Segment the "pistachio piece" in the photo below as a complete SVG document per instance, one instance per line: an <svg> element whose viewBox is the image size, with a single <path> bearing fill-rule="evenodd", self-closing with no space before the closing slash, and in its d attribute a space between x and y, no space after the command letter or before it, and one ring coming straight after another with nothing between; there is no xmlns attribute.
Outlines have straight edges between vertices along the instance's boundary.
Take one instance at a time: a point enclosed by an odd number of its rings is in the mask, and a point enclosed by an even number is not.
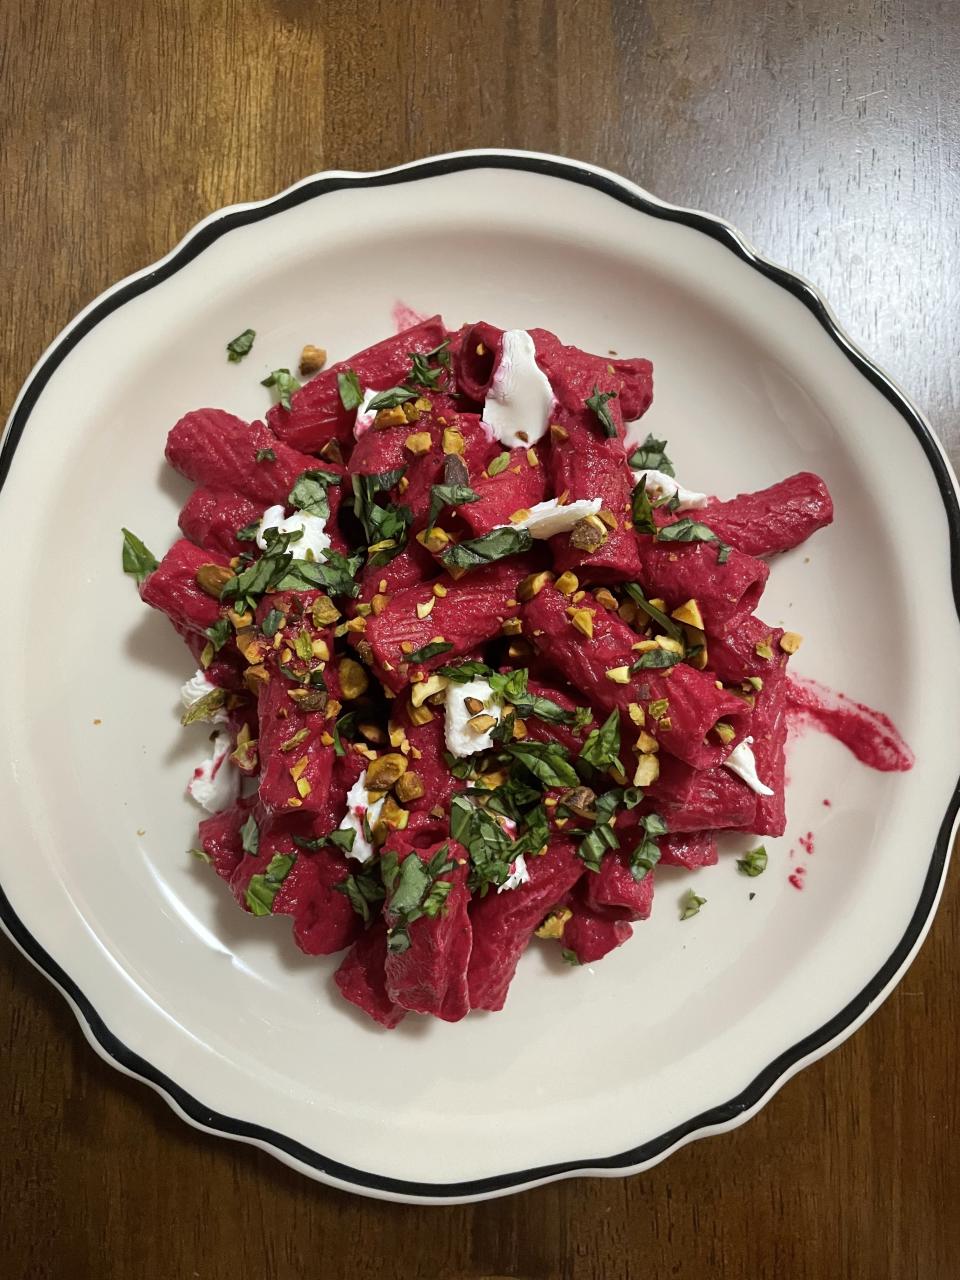
<svg viewBox="0 0 960 1280"><path fill-rule="evenodd" d="M199 588L214 599L219 599L224 586L236 576L234 572L226 566L211 563L202 565L196 571L195 580Z"/></svg>
<svg viewBox="0 0 960 1280"><path fill-rule="evenodd" d="M553 576L550 572L545 570L528 576L521 581L517 589L518 598L522 601L529 601L539 594L548 583L552 581Z"/></svg>
<svg viewBox="0 0 960 1280"><path fill-rule="evenodd" d="M306 377L318 372L324 367L327 359L326 350L307 343L302 349L299 361L299 375Z"/></svg>
<svg viewBox="0 0 960 1280"><path fill-rule="evenodd" d="M651 753L640 755L633 779L633 785L640 787L649 786L658 778L660 770L659 760L656 754Z"/></svg>
<svg viewBox="0 0 960 1280"><path fill-rule="evenodd" d="M571 571L566 571L557 578L555 585L556 589L562 594L568 596L572 596L579 588L579 582L576 576Z"/></svg>
<svg viewBox="0 0 960 1280"><path fill-rule="evenodd" d="M361 664L349 657L343 657L338 664L338 675L342 696L346 700L356 699L366 692L369 686L369 679L367 673Z"/></svg>
<svg viewBox="0 0 960 1280"><path fill-rule="evenodd" d="M403 803L408 803L423 797L425 793L425 788L422 778L414 771L408 769L397 781L394 788L397 798Z"/></svg>
<svg viewBox="0 0 960 1280"><path fill-rule="evenodd" d="M408 451L416 456L426 454L430 449L432 445L432 439L430 433L426 431L412 433L405 439L405 447Z"/></svg>
<svg viewBox="0 0 960 1280"><path fill-rule="evenodd" d="M537 937L550 940L558 940L562 939L565 924L572 918L572 911L568 908L562 908L549 914L535 932Z"/></svg>
<svg viewBox="0 0 960 1280"><path fill-rule="evenodd" d="M671 616L676 620L694 627L701 631L705 628L701 611L697 600L692 598L672 611Z"/></svg>
<svg viewBox="0 0 960 1280"><path fill-rule="evenodd" d="M389 753L379 757L371 763L367 770L366 783L368 790L388 790L395 784L407 769L407 759L400 753Z"/></svg>
<svg viewBox="0 0 960 1280"><path fill-rule="evenodd" d="M780 639L779 644L781 650L790 655L795 654L802 644L803 638L799 633L789 631L785 631Z"/></svg>
<svg viewBox="0 0 960 1280"><path fill-rule="evenodd" d="M570 534L570 544L578 550L591 554L600 549L606 542L609 536L609 532L603 521L597 515L589 515L576 522Z"/></svg>

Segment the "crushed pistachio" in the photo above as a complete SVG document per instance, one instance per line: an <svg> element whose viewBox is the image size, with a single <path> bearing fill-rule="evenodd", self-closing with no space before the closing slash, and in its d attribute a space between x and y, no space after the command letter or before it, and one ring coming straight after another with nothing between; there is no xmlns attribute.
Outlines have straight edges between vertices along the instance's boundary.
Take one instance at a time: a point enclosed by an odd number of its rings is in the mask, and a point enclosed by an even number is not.
<svg viewBox="0 0 960 1280"><path fill-rule="evenodd" d="M549 425L549 432L551 439L554 443L564 443L569 440L569 433L562 425L554 423Z"/></svg>
<svg viewBox="0 0 960 1280"><path fill-rule="evenodd" d="M405 448L411 453L415 455L422 455L428 452L432 446L432 439L430 433L425 431L412 433L405 439Z"/></svg>
<svg viewBox="0 0 960 1280"><path fill-rule="evenodd" d="M402 406L398 405L393 407L379 410L374 419L374 429L382 430L405 424L407 419Z"/></svg>
<svg viewBox="0 0 960 1280"><path fill-rule="evenodd" d="M423 797L425 793L425 787L422 778L414 771L408 769L398 780L395 785L395 793L399 801L403 803L409 803Z"/></svg>
<svg viewBox="0 0 960 1280"><path fill-rule="evenodd" d="M629 683L630 679L630 670L629 666L624 665L605 670L605 677L612 682L625 685Z"/></svg>
<svg viewBox="0 0 960 1280"><path fill-rule="evenodd" d="M498 722L495 717L487 713L483 713L472 716L467 723L468 727L475 735L479 736L488 732L495 727Z"/></svg>
<svg viewBox="0 0 960 1280"><path fill-rule="evenodd" d="M755 645L755 651L758 657L765 660L770 660L774 657L771 643L772 639L772 633L763 640Z"/></svg>
<svg viewBox="0 0 960 1280"><path fill-rule="evenodd" d="M786 653L791 655L797 652L803 642L803 637L798 633L790 631L785 631L781 637L779 643L780 648Z"/></svg>
<svg viewBox="0 0 960 1280"><path fill-rule="evenodd" d="M465 451L465 443L464 438L461 432L455 428L444 428L442 436L442 450L445 455L450 454L463 455Z"/></svg>
<svg viewBox="0 0 960 1280"><path fill-rule="evenodd" d="M643 787L651 785L659 777L660 767L658 756L652 753L640 755L633 777L633 786Z"/></svg>
<svg viewBox="0 0 960 1280"><path fill-rule="evenodd" d="M697 600L692 598L672 611L671 616L678 621L689 625L701 631L705 628L701 611Z"/></svg>
<svg viewBox="0 0 960 1280"><path fill-rule="evenodd" d="M593 620L594 616L593 612L588 609L582 608L573 608L568 611L572 625L580 632L590 640L593 636Z"/></svg>
<svg viewBox="0 0 960 1280"><path fill-rule="evenodd" d="M535 932L538 938L550 940L558 940L562 938L565 925L572 917L572 910L564 907L549 914Z"/></svg>
<svg viewBox="0 0 960 1280"><path fill-rule="evenodd" d="M195 580L199 588L207 595L219 600L223 587L237 575L229 568L221 565L211 563L202 565L196 571Z"/></svg>
<svg viewBox="0 0 960 1280"><path fill-rule="evenodd" d="M434 554L441 552L451 541L450 536L445 530L437 527L421 530L416 536L417 539L425 549Z"/></svg>
<svg viewBox="0 0 960 1280"><path fill-rule="evenodd" d="M432 595L425 601L416 603L416 613L418 618L422 620L429 616L436 602L436 597Z"/></svg>
<svg viewBox="0 0 960 1280"><path fill-rule="evenodd" d="M565 571L557 579L554 585L561 594L568 596L572 596L579 588L579 582L575 574L569 571Z"/></svg>
<svg viewBox="0 0 960 1280"><path fill-rule="evenodd" d="M542 571L530 575L521 581L517 589L518 598L522 601L529 601L539 594L548 583L552 581L553 575L548 571Z"/></svg>
<svg viewBox="0 0 960 1280"><path fill-rule="evenodd" d="M305 344L301 351L299 362L299 372L301 376L306 377L318 372L324 367L327 359L327 351L312 344Z"/></svg>
<svg viewBox="0 0 960 1280"><path fill-rule="evenodd" d="M591 554L600 549L607 541L609 533L606 527L598 516L591 515L583 518L576 523L570 533L570 544L578 550Z"/></svg>

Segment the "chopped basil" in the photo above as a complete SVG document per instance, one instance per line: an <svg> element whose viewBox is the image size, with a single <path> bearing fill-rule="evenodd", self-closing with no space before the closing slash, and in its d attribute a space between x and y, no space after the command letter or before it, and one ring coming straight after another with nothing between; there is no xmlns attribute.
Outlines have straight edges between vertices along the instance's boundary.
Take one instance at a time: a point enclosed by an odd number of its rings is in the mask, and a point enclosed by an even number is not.
<svg viewBox="0 0 960 1280"><path fill-rule="evenodd" d="M357 716L357 711L349 711L342 715L335 721L332 736L335 755L342 758L346 753L346 749L343 744L342 735L352 734L356 724Z"/></svg>
<svg viewBox="0 0 960 1280"><path fill-rule="evenodd" d="M675 471L672 463L666 453L667 442L655 439L652 434L648 434L642 445L638 446L629 457L628 464L633 469L642 471L649 470L654 470L671 477L675 477Z"/></svg>
<svg viewBox="0 0 960 1280"><path fill-rule="evenodd" d="M363 400L363 391L357 374L353 370L349 369L338 372L337 377L338 391L341 403L345 411L349 412L360 407Z"/></svg>
<svg viewBox="0 0 960 1280"><path fill-rule="evenodd" d="M679 520L658 530L655 538L660 542L715 542L719 541L716 534L707 526L688 517L684 517Z"/></svg>
<svg viewBox="0 0 960 1280"><path fill-rule="evenodd" d="M630 857L630 868L634 879L639 882L651 871L660 860L661 854L657 838L667 833L667 825L659 814L652 813L640 818L640 824L644 833L643 838L632 851Z"/></svg>
<svg viewBox="0 0 960 1280"><path fill-rule="evenodd" d="M619 848L619 840L615 831L608 821L602 821L598 820L594 826L585 836L577 848L577 856L583 861L588 870L595 872L599 872L602 859L607 850Z"/></svg>
<svg viewBox="0 0 960 1280"><path fill-rule="evenodd" d="M665 633L675 640L682 641L685 635L679 624L649 602L645 597L639 586L633 583L626 583L623 588L631 600L645 613L663 629Z"/></svg>
<svg viewBox="0 0 960 1280"><path fill-rule="evenodd" d="M706 899L696 894L693 890L689 890L685 896L681 905L681 912L680 919L685 920L699 913L700 909L706 903Z"/></svg>
<svg viewBox="0 0 960 1280"><path fill-rule="evenodd" d="M732 549L729 545L721 543L719 547L717 558L717 563L721 565L726 563L729 559Z"/></svg>
<svg viewBox="0 0 960 1280"><path fill-rule="evenodd" d="M410 664L419 664L448 651L452 650L454 646L451 642L437 640L430 642L418 649L403 656L403 661Z"/></svg>
<svg viewBox="0 0 960 1280"><path fill-rule="evenodd" d="M564 948L560 950L563 962L571 966L580 966L581 962L576 952L568 948Z"/></svg>
<svg viewBox="0 0 960 1280"><path fill-rule="evenodd" d="M580 752L579 758L597 769L604 770L612 766L619 767L620 733L619 712L614 709L601 727L591 731Z"/></svg>
<svg viewBox="0 0 960 1280"><path fill-rule="evenodd" d="M260 531L261 521L258 519L244 526L238 530L236 536L239 541L255 541Z"/></svg>
<svg viewBox="0 0 960 1280"><path fill-rule="evenodd" d="M258 449L255 455L255 460L257 463L266 462L272 462L276 461L276 454L273 448Z"/></svg>
<svg viewBox="0 0 960 1280"><path fill-rule="evenodd" d="M527 529L503 525L479 537L450 546L440 557L446 566L470 569L530 550L533 544L533 537Z"/></svg>
<svg viewBox="0 0 960 1280"><path fill-rule="evenodd" d="M290 397L302 384L285 368L273 370L266 378L261 381L261 385L276 390L279 403L285 410L290 411L291 407Z"/></svg>
<svg viewBox="0 0 960 1280"><path fill-rule="evenodd" d="M347 853L352 852L357 834L357 830L353 827L333 829L326 837L326 841ZM369 839L369 831L365 830L365 835ZM364 824L365 828L368 826L365 819Z"/></svg>
<svg viewBox="0 0 960 1280"><path fill-rule="evenodd" d="M640 533L653 534L657 533L657 527L653 513L653 507L646 491L644 479L642 477L635 486L632 492L631 505L632 521L635 529Z"/></svg>
<svg viewBox="0 0 960 1280"><path fill-rule="evenodd" d="M138 584L142 583L158 566L159 562L142 541L127 529L123 527L122 531L124 538L122 554L122 566L124 572L134 577Z"/></svg>
<svg viewBox="0 0 960 1280"><path fill-rule="evenodd" d="M404 386L396 386L377 393L368 403L366 411L375 413L381 410L396 407L406 402L417 398L418 393Z"/></svg>
<svg viewBox="0 0 960 1280"><path fill-rule="evenodd" d="M524 765L529 772L546 786L572 787L577 785L578 777L569 759L569 753L561 744L554 742L543 743L527 740L520 740L508 744L505 749L506 755Z"/></svg>
<svg viewBox="0 0 960 1280"><path fill-rule="evenodd" d="M192 856L209 865L213 860L210 854L207 853L206 850L200 847L192 847L189 851Z"/></svg>
<svg viewBox="0 0 960 1280"><path fill-rule="evenodd" d="M445 484L432 485L427 527L432 528L435 524L441 510L446 506L453 506L473 503L479 500L480 495L467 484Z"/></svg>
<svg viewBox="0 0 960 1280"><path fill-rule="evenodd" d="M247 818L240 830L241 844L243 851L254 856L258 854L260 838L258 824L251 813Z"/></svg>
<svg viewBox="0 0 960 1280"><path fill-rule="evenodd" d="M607 405L608 400L617 398L617 392L600 392L596 384L594 384L592 396L585 401L585 405L594 413L603 427L604 433L607 438L616 438L618 431Z"/></svg>
<svg viewBox="0 0 960 1280"><path fill-rule="evenodd" d="M277 854L270 860L265 872L254 875L247 886L245 897L247 905L252 913L257 916L272 914L274 900L281 886L295 863L296 855Z"/></svg>
<svg viewBox="0 0 960 1280"><path fill-rule="evenodd" d="M284 615L281 611L271 608L264 617L261 627L261 631L268 638L274 637L284 622Z"/></svg>
<svg viewBox="0 0 960 1280"><path fill-rule="evenodd" d="M484 894L490 885L500 886L509 878L511 865L517 854L517 845L507 834L497 819L462 793L455 793L451 800L450 815L450 836L465 848L469 854L471 866L468 883L470 889Z"/></svg>
<svg viewBox="0 0 960 1280"><path fill-rule="evenodd" d="M404 548L413 514L407 506L399 505L382 506L375 501L375 494L395 488L407 468L403 466L388 471L366 475L354 474L352 478L354 512L363 527L369 547L375 547L384 542L391 546L381 547L370 556L369 564L374 567L385 565Z"/></svg>
<svg viewBox="0 0 960 1280"><path fill-rule="evenodd" d="M205 630L204 634L212 646L214 654L219 652L229 640L234 632L228 619L221 617L217 622Z"/></svg>
<svg viewBox="0 0 960 1280"><path fill-rule="evenodd" d="M491 741L500 746L513 740L517 717L515 712L511 709L503 715L499 721L490 731Z"/></svg>
<svg viewBox="0 0 960 1280"><path fill-rule="evenodd" d="M371 918L370 905L384 899L385 890L383 885L372 869L358 871L350 875L334 886L335 890L345 894L354 910L367 924Z"/></svg>
<svg viewBox="0 0 960 1280"><path fill-rule="evenodd" d="M466 683L479 676L486 678L493 674L492 669L484 663L474 660L467 660L454 667L446 666L437 668L436 673L455 683Z"/></svg>
<svg viewBox="0 0 960 1280"><path fill-rule="evenodd" d="M646 669L660 669L669 668L683 661L683 655L668 651L658 647L640 655L639 659L632 664L631 671L635 672Z"/></svg>
<svg viewBox="0 0 960 1280"><path fill-rule="evenodd" d="M305 471L299 475L288 496L288 503L298 511L325 519L329 517L330 511L328 496L328 488L330 484L340 482L341 477L336 473L320 469Z"/></svg>
<svg viewBox="0 0 960 1280"><path fill-rule="evenodd" d="M215 687L185 710L181 718L181 725L186 726L193 723L212 721L216 712L225 705L227 693L223 688Z"/></svg>
<svg viewBox="0 0 960 1280"><path fill-rule="evenodd" d="M232 602L237 613L253 609L261 596L277 590L303 591L318 587L330 594L356 595L359 589L354 579L363 561L362 554L346 557L328 548L323 551L325 562L294 561L289 547L303 536L300 531L280 534L276 529L266 529L263 535L268 547L261 557L226 583L219 598L225 603Z"/></svg>
<svg viewBox="0 0 960 1280"><path fill-rule="evenodd" d="M561 724L575 724L580 716L581 709L566 710L553 700L541 695L529 693L527 688L529 673L526 668L519 668L505 674L489 673L488 678L491 688L514 707L518 716L524 719L534 716L548 723Z"/></svg>
<svg viewBox="0 0 960 1280"><path fill-rule="evenodd" d="M505 451L500 453L489 462L486 468L488 476L493 477L501 473L509 465L511 453Z"/></svg>
<svg viewBox="0 0 960 1280"><path fill-rule="evenodd" d="M256 334L253 329L248 328L236 337L226 344L229 362L238 363L248 354L252 348Z"/></svg>
<svg viewBox="0 0 960 1280"><path fill-rule="evenodd" d="M453 886L452 881L442 881L440 877L455 869L455 863L449 856L449 845L443 844L426 863L413 851L401 863L394 851L386 851L381 860L381 867L388 898L385 908L389 918L387 945L389 951L395 954L405 952L410 946L409 925L423 917L434 918L441 912Z"/></svg>
<svg viewBox="0 0 960 1280"><path fill-rule="evenodd" d="M445 375L449 376L451 368L450 343L449 338L430 351L423 353L410 352L411 372L409 382L435 391L440 389L440 380ZM436 365L431 367L430 360L436 360Z"/></svg>
<svg viewBox="0 0 960 1280"><path fill-rule="evenodd" d="M751 877L755 877L763 873L768 863L768 857L765 846L761 845L745 854L743 858L737 860L736 864L740 872Z"/></svg>

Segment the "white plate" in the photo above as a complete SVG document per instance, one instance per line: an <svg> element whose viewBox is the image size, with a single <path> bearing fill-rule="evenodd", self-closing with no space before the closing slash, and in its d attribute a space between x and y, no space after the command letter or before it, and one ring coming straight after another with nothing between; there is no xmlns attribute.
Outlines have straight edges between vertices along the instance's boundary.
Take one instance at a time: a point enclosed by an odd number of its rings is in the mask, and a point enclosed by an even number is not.
<svg viewBox="0 0 960 1280"><path fill-rule="evenodd" d="M919 413L849 342L810 285L759 258L724 222L663 204L624 180L580 163L521 153L474 151L375 174L328 174L308 179L272 200L213 214L161 263L113 287L64 330L33 371L10 418L2 454L0 512L7 607L0 642L6 753L0 778L2 919L10 936L68 997L93 1045L106 1059L155 1086L193 1125L258 1144L309 1175L371 1195L429 1202L477 1199L571 1174L641 1170L695 1136L732 1127L758 1108L792 1073L847 1036L895 985L922 940L938 900L957 808L955 734L960 712L960 635L955 598L960 514L948 464ZM287 921L245 917L209 870L187 857L197 817L182 788L205 734L178 728L177 692L192 663L162 616L145 609L120 571L119 526L128 524L157 551L171 542L186 485L163 468L164 434L184 410L208 403L257 417L269 401L258 379L312 341L339 358L391 331L396 300L454 323L483 317L503 326L545 326L582 347L653 358L657 399L642 427L666 437L685 483L720 494L763 485L803 467L823 474L836 498L836 524L775 564L762 613L807 635L795 667L890 713L918 757L909 775L873 774L830 739L805 736L790 747L789 827L762 879L745 880L729 859L696 874L660 873L653 918L603 964L570 972L537 951L525 957L505 1011L452 1026L411 1018L389 1035L376 1029L332 993L333 961L308 960L294 949ZM238 366L224 360L224 342L249 325L259 334L251 358ZM681 925L676 904L691 883L709 903ZM809 864L803 893L787 884L792 853ZM809 831L816 842L812 858L796 842Z"/></svg>

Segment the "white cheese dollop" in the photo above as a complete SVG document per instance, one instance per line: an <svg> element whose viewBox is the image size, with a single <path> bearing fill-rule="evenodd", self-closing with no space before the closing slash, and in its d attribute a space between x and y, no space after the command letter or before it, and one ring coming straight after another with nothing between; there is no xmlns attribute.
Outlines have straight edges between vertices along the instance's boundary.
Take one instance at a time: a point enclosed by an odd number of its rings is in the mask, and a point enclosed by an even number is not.
<svg viewBox="0 0 960 1280"><path fill-rule="evenodd" d="M320 562L324 561L323 551L330 546L330 538L326 531L324 518L297 510L289 517L284 517L284 506L276 505L264 510L256 540L260 549L267 549L263 534L266 529L276 528L281 534L302 531L303 537L290 544L289 550L295 560L306 560L311 558L308 553L312 553L312 560Z"/></svg>
<svg viewBox="0 0 960 1280"><path fill-rule="evenodd" d="M511 865L509 878L497 889L498 894L507 891L514 890L530 880L525 858L523 854L519 854Z"/></svg>
<svg viewBox="0 0 960 1280"><path fill-rule="evenodd" d="M503 335L500 358L484 403L482 422L497 440L507 448L531 445L542 438L547 429L556 401L549 381L536 362L534 341L526 330L506 330Z"/></svg>
<svg viewBox="0 0 960 1280"><path fill-rule="evenodd" d="M190 679L182 685L180 694L183 710L188 710L217 687L208 678L206 674L202 669L198 669ZM214 712L211 718L212 723L222 724L227 722L228 716L225 708L221 707Z"/></svg>
<svg viewBox="0 0 960 1280"><path fill-rule="evenodd" d="M466 698L476 699L483 703L483 709L499 723L501 714L499 699L485 679L475 679L463 684L451 683L447 686L445 709L445 737L447 749L454 755L461 758L490 748L493 744L492 730L477 735L467 724L475 713L466 707Z"/></svg>
<svg viewBox="0 0 960 1280"><path fill-rule="evenodd" d="M758 778L755 756L751 746L753 738L748 736L736 746L724 762L724 766L745 782L752 791L761 796L771 796L775 793Z"/></svg>
<svg viewBox="0 0 960 1280"><path fill-rule="evenodd" d="M224 731L218 731L214 735L210 757L197 766L187 788L188 793L194 801L210 813L216 813L232 805L237 798L240 781L239 773L228 765L227 758L232 748L232 736Z"/></svg>
<svg viewBox="0 0 960 1280"><path fill-rule="evenodd" d="M699 509L707 505L708 498L706 494L688 490L678 483L676 479L656 470L633 471L637 480L643 477L645 490L653 498L666 500L678 498L677 510Z"/></svg>
<svg viewBox="0 0 960 1280"><path fill-rule="evenodd" d="M368 407L371 400L379 393L375 390L363 388L363 401L358 408L354 429L355 439L359 439L373 424L377 412L369 412Z"/></svg>
<svg viewBox="0 0 960 1280"><path fill-rule="evenodd" d="M583 499L561 504L555 499L550 499L535 505L529 509L529 514L520 520L499 527L509 527L528 530L534 539L543 540L562 533L569 532L579 520L591 515L596 515L602 507L602 499Z"/></svg>
<svg viewBox="0 0 960 1280"><path fill-rule="evenodd" d="M364 833L364 816L366 816L368 828L372 831L380 815L385 797L370 804L367 786L367 772L365 769L346 797L347 811L340 825L340 830L353 830L355 834L353 846L348 855L364 864L373 856L374 850L371 842Z"/></svg>

